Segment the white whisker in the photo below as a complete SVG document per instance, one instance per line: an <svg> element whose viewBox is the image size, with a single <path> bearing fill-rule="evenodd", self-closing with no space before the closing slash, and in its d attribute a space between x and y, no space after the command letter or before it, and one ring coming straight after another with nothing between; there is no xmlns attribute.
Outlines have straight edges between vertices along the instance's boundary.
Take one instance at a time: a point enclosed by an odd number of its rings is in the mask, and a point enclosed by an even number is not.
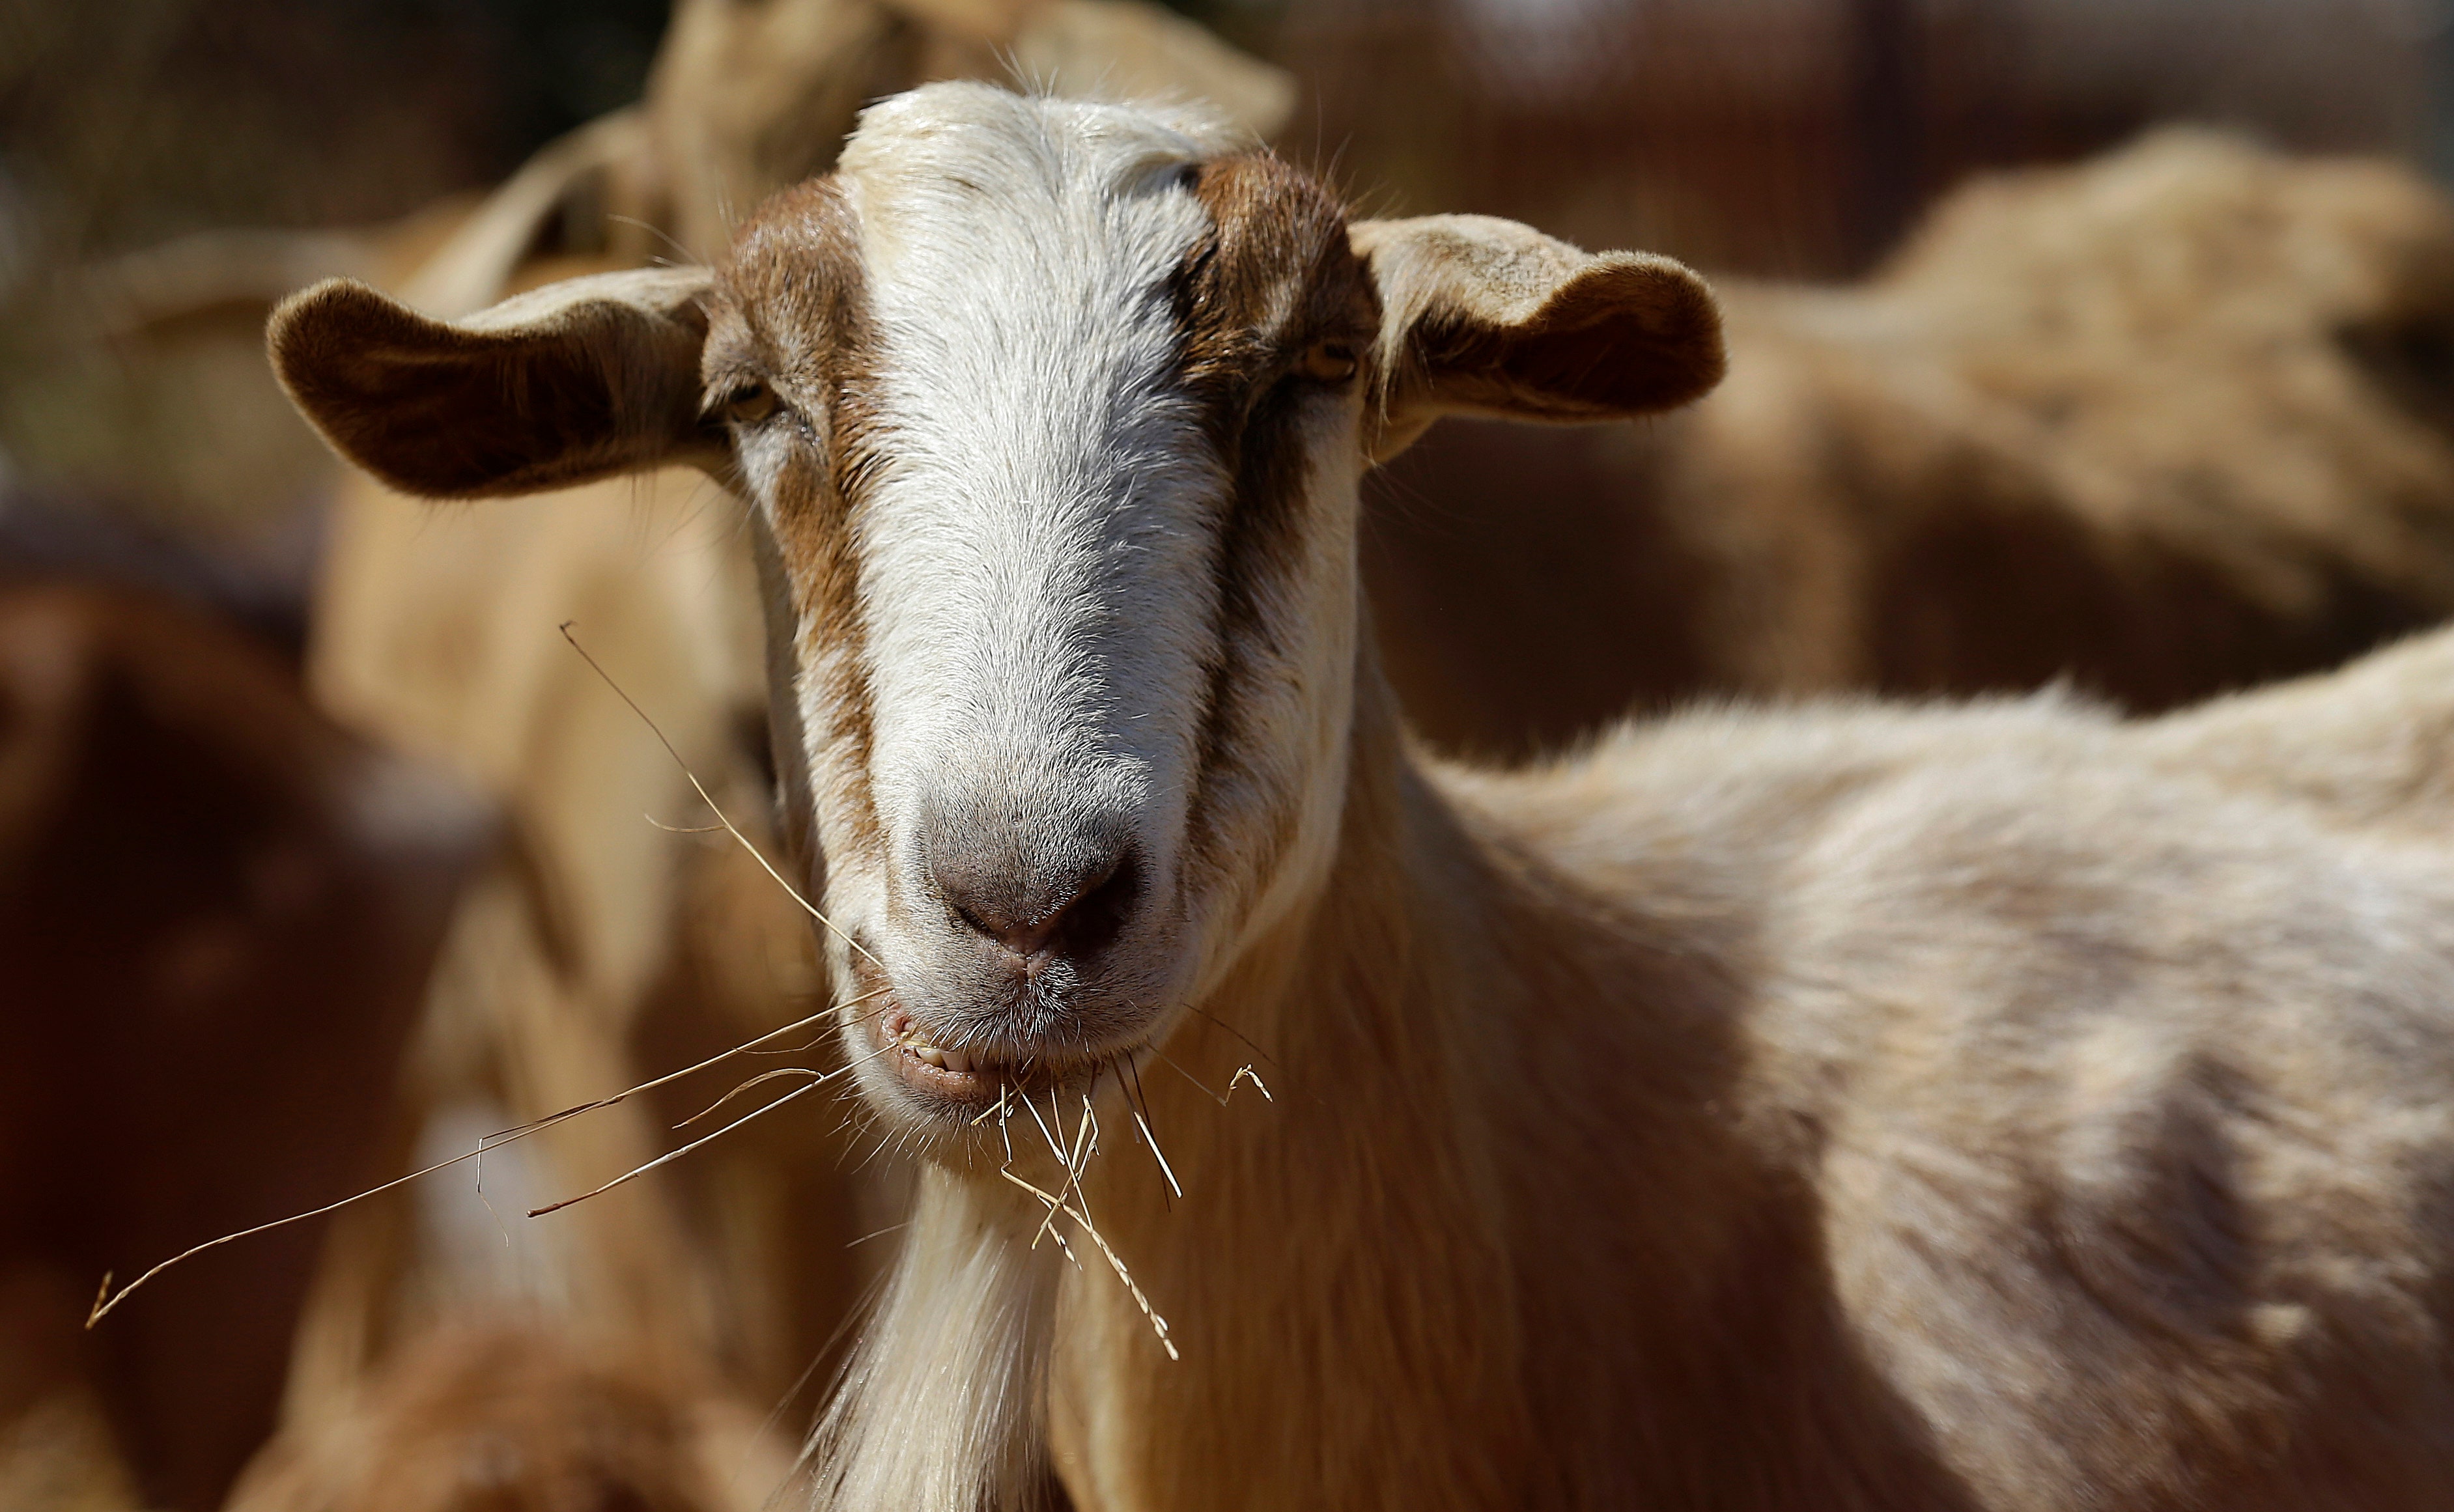
<svg viewBox="0 0 2454 1512"><path fill-rule="evenodd" d="M1169 1185L1177 1197L1182 1198L1183 1191L1170 1164L1152 1133L1148 1123L1139 1109L1134 1109L1135 1121Z"/></svg>
<svg viewBox="0 0 2454 1512"><path fill-rule="evenodd" d="M1064 1152L1056 1135L1050 1132L1047 1121L1038 1115L1036 1104L1026 1094L1019 1099L1020 1103L1031 1115L1042 1133L1055 1159L1062 1165L1065 1161Z"/></svg>
<svg viewBox="0 0 2454 1512"><path fill-rule="evenodd" d="M1128 1104L1144 1140L1154 1155L1167 1183L1176 1198L1181 1198L1183 1193L1171 1165L1157 1142L1146 1115L1147 1096L1139 1084L1138 1064L1131 1054L1124 1058L1125 1070L1131 1078ZM1125 1084L1125 1077L1120 1075L1120 1085Z"/></svg>

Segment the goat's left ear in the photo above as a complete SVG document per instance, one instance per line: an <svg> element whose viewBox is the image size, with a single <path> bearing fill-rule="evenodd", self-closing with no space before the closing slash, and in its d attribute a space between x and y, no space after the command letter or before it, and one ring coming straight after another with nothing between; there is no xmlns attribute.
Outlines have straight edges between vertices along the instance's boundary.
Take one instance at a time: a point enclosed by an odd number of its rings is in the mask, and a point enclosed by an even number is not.
<svg viewBox="0 0 2454 1512"><path fill-rule="evenodd" d="M1472 214L1354 223L1350 242L1371 270L1383 312L1376 362L1380 410L1372 450L1377 460L1396 454L1440 413L1468 413L1543 421L1592 421L1630 416L1678 406L1704 393L1721 378L1724 364L1718 306L1703 279L1672 259L1639 252L1590 254L1511 221Z"/></svg>
<svg viewBox="0 0 2454 1512"><path fill-rule="evenodd" d="M708 324L702 305L712 278L705 269L652 269L592 275L545 286L453 323L427 317L361 283L334 278L292 296L274 312L268 328L269 355L291 398L340 453L395 489L425 497L462 498L513 494L570 486L615 474L675 463L720 466L725 454L717 433L700 419L700 359Z"/></svg>

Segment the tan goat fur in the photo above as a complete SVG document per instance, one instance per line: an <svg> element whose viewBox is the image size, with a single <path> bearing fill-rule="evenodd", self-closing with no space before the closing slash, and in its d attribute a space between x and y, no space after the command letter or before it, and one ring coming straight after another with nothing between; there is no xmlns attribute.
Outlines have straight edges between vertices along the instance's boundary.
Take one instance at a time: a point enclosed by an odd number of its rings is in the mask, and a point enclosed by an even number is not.
<svg viewBox="0 0 2454 1512"><path fill-rule="evenodd" d="M606 470L688 456L739 469L761 543L786 818L832 917L844 1043L875 1117L928 1160L901 1262L814 1446L820 1504L968 1512L1065 1493L1081 1508L1548 1506L1951 1509L2432 1507L2454 1482L2445 1195L2454 1173L2454 864L2442 844L2454 637L2419 642L2335 678L2136 725L2055 696L1965 707L1707 711L1619 732L1556 766L1506 776L1438 764L1413 750L1358 619L1356 484L1367 461L1444 410L1555 416L1640 413L1689 399L1719 376L1720 340L1704 286L1665 260L1577 251L1475 216L1349 225L1318 186L1191 117L937 86L875 107L835 175L771 202L715 273L578 282L454 328L337 282L298 296L274 321L274 360L312 417L377 474L424 493L481 494L586 456ZM704 417L670 413L674 333L698 327ZM1144 1115L1184 1195L1128 1140ZM494 396L553 383L526 428Z"/></svg>
<svg viewBox="0 0 2454 1512"><path fill-rule="evenodd" d="M1789 696L1863 689L1912 696L2028 690L2058 678L2148 712L2328 666L2454 613L2454 201L2418 171L2378 160L2294 157L2204 130L2169 129L2082 164L1981 176L1953 192L1869 279L1840 288L1721 279L1731 379L1680 414L1552 439L1489 424L1439 433L1395 467L1378 499L1367 571L1391 674L1417 726L1445 749L1504 756L1559 747L1637 707L1663 711L1703 694ZM1522 555L1495 572L1495 542Z"/></svg>

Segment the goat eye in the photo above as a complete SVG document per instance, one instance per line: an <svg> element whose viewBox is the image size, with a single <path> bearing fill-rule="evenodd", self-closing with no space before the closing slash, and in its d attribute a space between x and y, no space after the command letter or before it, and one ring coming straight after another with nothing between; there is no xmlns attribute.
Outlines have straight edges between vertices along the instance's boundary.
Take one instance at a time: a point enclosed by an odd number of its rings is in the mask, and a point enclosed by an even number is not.
<svg viewBox="0 0 2454 1512"><path fill-rule="evenodd" d="M1313 344L1306 349L1296 364L1296 371L1305 379L1325 384L1343 383L1354 376L1359 367L1356 349L1350 343L1335 340L1323 340Z"/></svg>
<svg viewBox="0 0 2454 1512"><path fill-rule="evenodd" d="M780 401L771 387L761 380L744 380L724 395L716 409L725 422L741 425L754 425L770 417L779 407Z"/></svg>

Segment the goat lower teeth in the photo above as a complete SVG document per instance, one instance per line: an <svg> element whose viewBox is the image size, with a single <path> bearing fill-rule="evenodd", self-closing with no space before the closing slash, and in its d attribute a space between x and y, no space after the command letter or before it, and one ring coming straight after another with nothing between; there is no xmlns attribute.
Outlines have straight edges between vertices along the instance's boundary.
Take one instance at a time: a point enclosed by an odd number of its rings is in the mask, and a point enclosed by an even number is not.
<svg viewBox="0 0 2454 1512"><path fill-rule="evenodd" d="M932 1066L962 1074L971 1074L975 1069L975 1061L967 1052L946 1049L926 1043L916 1038L906 1038L898 1041L902 1049L915 1058Z"/></svg>

